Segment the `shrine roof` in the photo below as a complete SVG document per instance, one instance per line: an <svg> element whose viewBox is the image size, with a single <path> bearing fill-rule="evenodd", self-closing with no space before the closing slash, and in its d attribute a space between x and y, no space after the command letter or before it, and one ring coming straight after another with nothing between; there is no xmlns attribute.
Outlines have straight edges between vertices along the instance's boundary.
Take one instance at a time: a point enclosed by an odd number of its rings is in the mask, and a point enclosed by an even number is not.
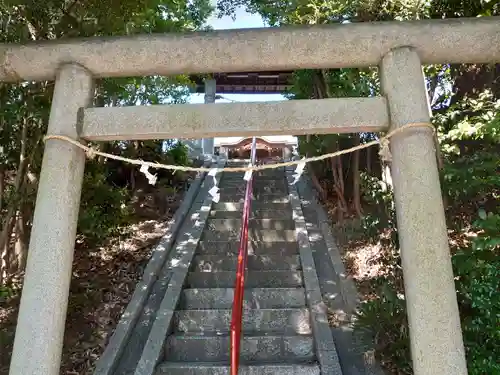
<svg viewBox="0 0 500 375"><path fill-rule="evenodd" d="M269 72L246 72L224 73L217 73L213 74L217 87L216 92L220 94L267 94L276 94L282 93L291 87L290 81L293 71L279 72L271 71ZM195 84L194 92L198 93L205 93L204 84L202 76L189 76Z"/></svg>
<svg viewBox="0 0 500 375"><path fill-rule="evenodd" d="M297 137L290 135L286 135L284 136L258 136L257 139L259 141L263 141L271 145L286 145L297 146ZM215 137L214 140L215 147L230 146L235 146L240 144L245 141L251 142L252 137Z"/></svg>

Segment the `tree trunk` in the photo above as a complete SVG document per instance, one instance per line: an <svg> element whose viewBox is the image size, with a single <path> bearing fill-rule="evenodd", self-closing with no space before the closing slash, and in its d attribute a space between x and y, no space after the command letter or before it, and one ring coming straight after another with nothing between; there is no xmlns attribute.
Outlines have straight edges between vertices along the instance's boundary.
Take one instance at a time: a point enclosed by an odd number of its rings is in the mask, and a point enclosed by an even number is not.
<svg viewBox="0 0 500 375"><path fill-rule="evenodd" d="M390 190L393 191L393 187L392 176L390 166L384 163L383 162L381 166L382 170L382 189L385 193L386 192ZM390 209L393 211L395 208L394 204L395 206L394 197L391 201L390 205ZM390 217L390 213L388 210L387 206L384 205L384 210L388 218Z"/></svg>
<svg viewBox="0 0 500 375"><path fill-rule="evenodd" d="M23 118L23 125L21 135L21 147L18 167L14 182L14 195L13 200L9 202L9 206L6 217L2 225L2 230L0 236L0 252L2 255L1 274L2 272L4 277L10 268L10 256L9 252L10 248L10 241L15 224L18 208L21 201L20 197L22 188L26 177L28 158L26 158L27 127L27 120Z"/></svg>
<svg viewBox="0 0 500 375"><path fill-rule="evenodd" d="M3 197L5 189L5 172L3 166L1 166L0 169L0 214L3 209Z"/></svg>
<svg viewBox="0 0 500 375"><path fill-rule="evenodd" d="M109 153L111 149L111 144L108 142L101 142L99 145L99 151L106 153ZM97 159L99 164L103 164L106 162L106 158L103 156L99 155L99 156Z"/></svg>
<svg viewBox="0 0 500 375"><path fill-rule="evenodd" d="M345 200L343 186L343 174L341 169L340 157L330 158L330 161L334 183L334 188L337 198L337 204L338 210L337 209L338 218L339 223L343 220L344 216L348 211L347 203Z"/></svg>
<svg viewBox="0 0 500 375"><path fill-rule="evenodd" d="M22 211L20 211L16 222L16 228L15 226L16 236L15 252L16 254L17 266L14 272L18 271L22 271L25 269L28 251L28 242L27 227L25 218Z"/></svg>
<svg viewBox="0 0 500 375"><path fill-rule="evenodd" d="M366 151L366 169L367 173L371 176L372 172L372 162L371 151L371 147L369 147L365 149Z"/></svg>
<svg viewBox="0 0 500 375"><path fill-rule="evenodd" d="M135 169L132 168L130 171L130 177L131 191L134 192L136 191L136 184L135 173Z"/></svg>
<svg viewBox="0 0 500 375"><path fill-rule="evenodd" d="M434 132L434 143L436 151L436 158L439 170L441 171L442 170L444 165L442 153L440 147L439 139L438 138L437 132L438 131Z"/></svg>
<svg viewBox="0 0 500 375"><path fill-rule="evenodd" d="M438 137L437 132L434 132L434 143L436 151L436 159L439 171L441 172L443 170L444 166L444 162L443 155L440 148L439 138ZM448 201L447 196L443 191L442 196L443 203L445 210L448 206Z"/></svg>
<svg viewBox="0 0 500 375"><path fill-rule="evenodd" d="M327 199L327 195L326 192L320 183L312 167L310 165L309 170L309 174L311 178L311 180L314 186L317 190L322 200L324 201Z"/></svg>
<svg viewBox="0 0 500 375"><path fill-rule="evenodd" d="M391 173L390 166L386 164L382 164L382 174L381 178L384 184L383 189L383 191L388 191L386 190L392 189L393 184L392 183L392 177Z"/></svg>
<svg viewBox="0 0 500 375"><path fill-rule="evenodd" d="M342 197L346 198L345 197L345 191L344 178L343 169L342 156L339 156L335 158L337 161L337 173L339 184L340 189L342 193ZM337 147L337 150L341 148L339 147Z"/></svg>
<svg viewBox="0 0 500 375"><path fill-rule="evenodd" d="M8 278L12 265L11 261L12 259L12 247L10 242L14 228L16 220L16 209L12 206L8 213L8 220L3 228L0 240L0 285L4 283Z"/></svg>
<svg viewBox="0 0 500 375"><path fill-rule="evenodd" d="M359 168L360 150L355 150L352 160L353 187L353 198L354 208L356 213L358 217L362 216L361 198L360 183L360 172ZM355 141L354 146L358 146L360 143L360 139L358 135L355 135L354 138Z"/></svg>

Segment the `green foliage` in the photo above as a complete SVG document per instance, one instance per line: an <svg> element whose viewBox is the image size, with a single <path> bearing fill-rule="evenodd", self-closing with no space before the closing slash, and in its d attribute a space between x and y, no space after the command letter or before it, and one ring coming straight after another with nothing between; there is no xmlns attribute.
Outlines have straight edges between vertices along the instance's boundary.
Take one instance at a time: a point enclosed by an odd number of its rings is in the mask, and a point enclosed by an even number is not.
<svg viewBox="0 0 500 375"><path fill-rule="evenodd" d="M109 236L119 233L122 226L127 223L130 213L126 203L129 197L128 191L124 188L111 187L107 181L107 169L105 165L92 161L87 163L86 172L84 176L78 228L78 232L91 244L104 239Z"/></svg>
<svg viewBox="0 0 500 375"><path fill-rule="evenodd" d="M450 66L425 66L431 106L437 111L434 120L439 130L439 138L445 154L445 168L443 172L443 189L453 206L450 210L452 214L456 209L471 206L476 209L500 199L500 178L499 149L494 145L500 143L500 103L489 90L450 105L454 80ZM356 328L375 336L377 352L387 366L397 370L399 374L412 374L412 369L401 263L392 191L384 182L363 171L360 175L364 209L361 226L366 237L381 244L385 250L381 258L383 276L371 281L377 297L362 305L356 323ZM498 366L494 360L499 357L499 308L498 304L499 276L498 251L499 223L492 223L490 234L482 233L472 242L473 251L468 247L459 250L453 257L469 370L474 375L500 373ZM379 91L378 76L374 70L337 69L321 71L307 70L295 71L293 79L293 87L287 95L289 99L305 99L323 97L349 97L377 95ZM332 17L332 13L319 14L316 2L297 7L294 1L275 7L256 0L249 3L271 24L340 22L341 16ZM362 18L371 20L408 19L430 14L429 2L425 8L416 9L399 2L386 1L381 8L373 7L365 0L364 13L357 14ZM333 151L344 136L332 135L299 136L299 149L302 154L315 155ZM315 170L320 180L327 178L328 162ZM466 219L458 229L464 231L471 230ZM355 6L363 7L362 1Z"/></svg>
<svg viewBox="0 0 500 375"><path fill-rule="evenodd" d="M375 339L375 348L379 357L385 362L390 362L392 368L396 368L399 374L412 374L412 368L410 350L410 343L408 325L406 313L406 302L404 299L403 294L398 292L392 285L386 282L379 281L379 286L377 292L377 298L363 303L360 308L359 313L355 322L355 329L368 335L372 335Z"/></svg>
<svg viewBox="0 0 500 375"><path fill-rule="evenodd" d="M500 226L500 213L487 213L481 209L478 219L474 223L473 229L479 231L479 235L473 239L471 246L465 249L461 249L452 257L456 277L457 294L460 306L462 321L462 327L467 354L469 374L473 375L492 374L500 374L500 331L499 327L500 317L500 236L499 230Z"/></svg>
<svg viewBox="0 0 500 375"><path fill-rule="evenodd" d="M87 243L94 243L113 235L119 234L121 230L132 218L132 212L128 204L131 197L129 186L119 187L112 184L113 178L115 178L113 167L93 160L87 163L83 186L78 232L83 235ZM177 142L170 146L165 153L162 149L162 141L144 141L139 150L139 156L144 159L153 160L163 163L181 165L188 165L189 161L186 147L182 143ZM167 191L175 192L178 188L179 183L183 183L185 178L181 172L174 173L162 170L157 172L160 177L159 183L168 187Z"/></svg>
<svg viewBox="0 0 500 375"><path fill-rule="evenodd" d="M166 152L162 157L161 162L165 164L181 165L184 166L191 165L188 156L188 149L182 142L178 141L177 142L170 144ZM182 171L170 171L162 170L159 174L160 179L159 182L167 186L172 193L175 193L180 186L185 186L186 178L186 172Z"/></svg>
<svg viewBox="0 0 500 375"><path fill-rule="evenodd" d="M189 30L195 30L201 28L213 9L208 0L181 1L169 0L94 0L80 1L54 0L42 2L34 1L4 0L0 5L0 14L10 15L13 19L1 24L8 32L4 32L2 37L11 42L23 39L53 39L65 37L90 36L99 35L103 36L159 32L171 32Z"/></svg>
<svg viewBox="0 0 500 375"><path fill-rule="evenodd" d="M496 191L500 193L500 175L498 155L488 150L478 151L471 155L453 158L452 162L447 163L443 172L443 189L446 195L454 201L467 202L471 203L482 200L482 198Z"/></svg>
<svg viewBox="0 0 500 375"><path fill-rule="evenodd" d="M2 303L15 294L14 290L10 287L8 286L0 285L0 304Z"/></svg>
<svg viewBox="0 0 500 375"><path fill-rule="evenodd" d="M371 282L377 297L363 303L358 312L355 322L355 329L375 338L375 348L378 355L389 367L396 368L400 374L412 374L409 335L403 284L403 277L397 232L395 209L393 203L393 192L390 186L380 179L365 173L361 173L362 190L365 212L361 222L361 227L364 232L364 236L374 242L379 242L384 250L379 260L382 274Z"/></svg>
<svg viewBox="0 0 500 375"><path fill-rule="evenodd" d="M445 164L442 172L444 193L453 205L447 209L455 230L454 235L469 238L454 253L452 258L469 371L471 375L494 374L500 373L500 368L497 360L500 356L500 332L497 327L500 320L500 225L499 205L500 191L499 149L493 140L496 136L496 129L490 132L484 130L496 128L497 115L489 116L478 125L478 119L483 119L493 104L490 96L482 95L479 100L483 100L482 105L477 101L458 102L460 121L453 123L455 106L446 114L446 122L440 122L441 129L448 128L442 135ZM397 242L394 236L396 230L390 193L381 188L378 179L363 177L364 199L372 209L364 219L365 231L373 238L377 238L382 242L386 239L386 251L382 260L384 276L372 281L378 297L363 304L360 309L356 327L376 337L378 353L382 359L395 365L401 374L412 374L404 300L400 296L404 293L403 280ZM471 224L470 213L479 211L479 217ZM482 131L461 131L471 127ZM381 222L384 217L389 218L386 223ZM438 117L436 121L442 120L444 116Z"/></svg>
<svg viewBox="0 0 500 375"><path fill-rule="evenodd" d="M362 229L363 229L367 238L381 240L384 245L388 245L398 248L398 242L396 220L396 214L393 202L393 193L390 185L379 179L364 172L360 173L361 181L361 189L365 207L367 208L361 222ZM388 238L379 238L381 233L388 230L389 234Z"/></svg>
<svg viewBox="0 0 500 375"><path fill-rule="evenodd" d="M446 112L437 114L434 118L434 121L438 126L440 142L444 144L444 151L453 154L459 155L464 153L464 145L468 141L484 141L488 143L500 143L500 99L496 99L490 89L486 89L478 93L477 97L467 97L449 107Z"/></svg>
<svg viewBox="0 0 500 375"><path fill-rule="evenodd" d="M500 366L497 360L500 356L500 331L498 325L500 318L500 240L500 215L481 211L480 216L475 222L472 230L479 231L469 246L458 250L452 257L464 339L466 349L469 374L473 375L494 374L500 373ZM403 279L399 252L391 246L382 259L384 276L374 281L377 297L362 304L355 322L355 328L376 338L376 347L378 354L384 362L388 361L397 368L400 374L412 374L406 307L404 297Z"/></svg>
<svg viewBox="0 0 500 375"><path fill-rule="evenodd" d="M31 1L5 0L0 2L0 43L18 43L79 37L125 35L144 33L191 31L205 29L205 22L214 10L209 0L91 0L87 1L69 0ZM46 132L54 82L24 82L12 84L0 83L0 175L3 179L0 184L0 217L4 218L7 211L16 212L21 203L25 222L31 225L31 217L43 153L43 136ZM129 221L129 212L125 209L131 192L115 186L114 181L120 180L117 185L125 187L133 176L128 166L117 165L103 159L88 162L85 172L78 231L88 241L94 242L119 231L120 226ZM189 93L189 78L182 75L175 77L132 77L101 79L96 80L95 106L115 106L146 105L164 103L184 103ZM187 158L180 147L166 153L162 150L162 141L149 141L137 144L133 142L113 142L95 145L105 151L124 154L136 158L144 156L148 160L170 159L181 164L187 163ZM26 176L24 186L14 186L14 177L21 170ZM24 170L19 168L20 160L25 160ZM181 180L183 174L177 174L174 178ZM23 200L17 199L22 194Z"/></svg>
<svg viewBox="0 0 500 375"><path fill-rule="evenodd" d="M474 211L486 205L493 209L500 196L500 165L499 161L500 147L500 100L494 100L490 90L485 90L477 95L477 99L466 98L450 107L448 111L435 115L435 121L438 126L440 140L445 157L445 166L442 174L443 190L448 198L454 202L462 202Z"/></svg>
<svg viewBox="0 0 500 375"><path fill-rule="evenodd" d="M162 104L167 103L178 104L185 103L189 91L188 86L190 82L187 76L168 77L158 76L149 76L145 77L132 77L105 79L101 79L96 102L100 105L116 106L121 105L125 106L142 105Z"/></svg>
<svg viewBox="0 0 500 375"><path fill-rule="evenodd" d="M184 165L184 166L189 164L188 154L188 150L186 146L181 142L176 142L176 144L171 147L167 152L166 154L167 160L170 160L173 164L180 165Z"/></svg>
<svg viewBox="0 0 500 375"><path fill-rule="evenodd" d="M46 135L54 82L23 82L11 84L0 82L0 231L2 235L0 274L0 340L1 344L0 373L7 369L13 342L18 303L32 218L43 153L43 136ZM209 0L31 0L0 0L0 43L26 43L80 37L122 35L144 33L192 31L201 29L213 9ZM91 252L84 248L75 258L76 265L73 276L71 295L76 304L70 302L70 309L84 304L99 312L98 305L109 300L108 293L88 293L97 290L105 277L107 289L110 284L133 281L136 270L132 267L123 272L123 267L118 262L136 261L139 256L131 253L117 256L103 240L120 233L125 225L143 215L150 207L142 209L144 201L153 205L150 218L158 218L164 208L156 209L156 195L164 195L159 185L144 194L132 191L130 182L140 174L139 168L101 158L86 161L78 223L78 244L93 248ZM128 77L96 80L96 92L94 104L99 107L181 103L186 102L190 81L186 75L172 77ZM89 354L98 343L103 326L89 314L78 314L80 321L75 323L70 314L68 320L74 329L65 338L91 349L77 353L73 350L64 352L62 373L88 373L94 361ZM132 142L115 142L92 144L102 151L123 155L132 148L130 156L136 158L141 154L149 154L148 160L160 160L167 157L179 163L186 164L186 158L180 145L170 152L162 151L162 141L151 141L143 144ZM5 256L3 243L12 238L18 239L15 249L11 240L11 257ZM113 302L114 307L124 303L118 293ZM10 226L17 219L26 226ZM76 327L85 324L85 335ZM181 180L181 174L176 174L175 178ZM179 189L178 184L170 190Z"/></svg>

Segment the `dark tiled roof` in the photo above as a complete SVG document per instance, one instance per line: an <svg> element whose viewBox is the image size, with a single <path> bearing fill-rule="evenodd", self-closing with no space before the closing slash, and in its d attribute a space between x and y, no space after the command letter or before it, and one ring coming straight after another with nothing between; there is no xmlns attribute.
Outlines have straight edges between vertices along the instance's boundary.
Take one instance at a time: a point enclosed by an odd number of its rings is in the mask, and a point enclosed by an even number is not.
<svg viewBox="0 0 500 375"><path fill-rule="evenodd" d="M239 73L217 73L212 75L217 84L217 93L222 94L226 93L243 94L249 94L282 93L291 86L290 83L292 72L243 72ZM191 80L195 82L194 92L200 93L204 93L204 85L202 76L191 76Z"/></svg>

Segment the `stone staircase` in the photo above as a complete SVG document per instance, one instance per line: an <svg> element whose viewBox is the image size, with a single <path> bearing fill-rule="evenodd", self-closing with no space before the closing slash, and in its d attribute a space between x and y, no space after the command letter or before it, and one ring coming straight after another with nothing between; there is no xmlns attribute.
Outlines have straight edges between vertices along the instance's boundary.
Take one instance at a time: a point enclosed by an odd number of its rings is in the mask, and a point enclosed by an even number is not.
<svg viewBox="0 0 500 375"><path fill-rule="evenodd" d="M326 214L316 199L307 176L303 176L295 185L292 169L267 171L255 175L252 209L249 228L250 242L244 306L240 375L384 375L378 363L372 359L370 343L354 334L349 318L357 303L355 286L346 276L339 250L330 231ZM208 193L215 181L209 176L200 173L192 183L178 210L169 223L169 231L158 243L126 308L94 370L94 375L229 375L230 342L229 336L245 184L242 174L229 174L218 177L221 196L221 201L215 204ZM204 165L215 168L234 165L236 161L219 158ZM329 327L327 306L339 319L335 327Z"/></svg>
<svg viewBox="0 0 500 375"><path fill-rule="evenodd" d="M250 239L242 331L243 336L240 359L240 375L268 375L272 374L305 375L321 374L308 304L300 254L292 208L289 199L286 171L282 169L256 174L254 178L254 198L249 228ZM214 204L191 264L180 299L172 320L172 326L164 344L164 358L156 368L156 375L218 375L229 374L230 346L229 334L243 201L245 186L242 174L229 173L222 175L219 185L221 195L220 202ZM334 373L325 369L324 374Z"/></svg>

